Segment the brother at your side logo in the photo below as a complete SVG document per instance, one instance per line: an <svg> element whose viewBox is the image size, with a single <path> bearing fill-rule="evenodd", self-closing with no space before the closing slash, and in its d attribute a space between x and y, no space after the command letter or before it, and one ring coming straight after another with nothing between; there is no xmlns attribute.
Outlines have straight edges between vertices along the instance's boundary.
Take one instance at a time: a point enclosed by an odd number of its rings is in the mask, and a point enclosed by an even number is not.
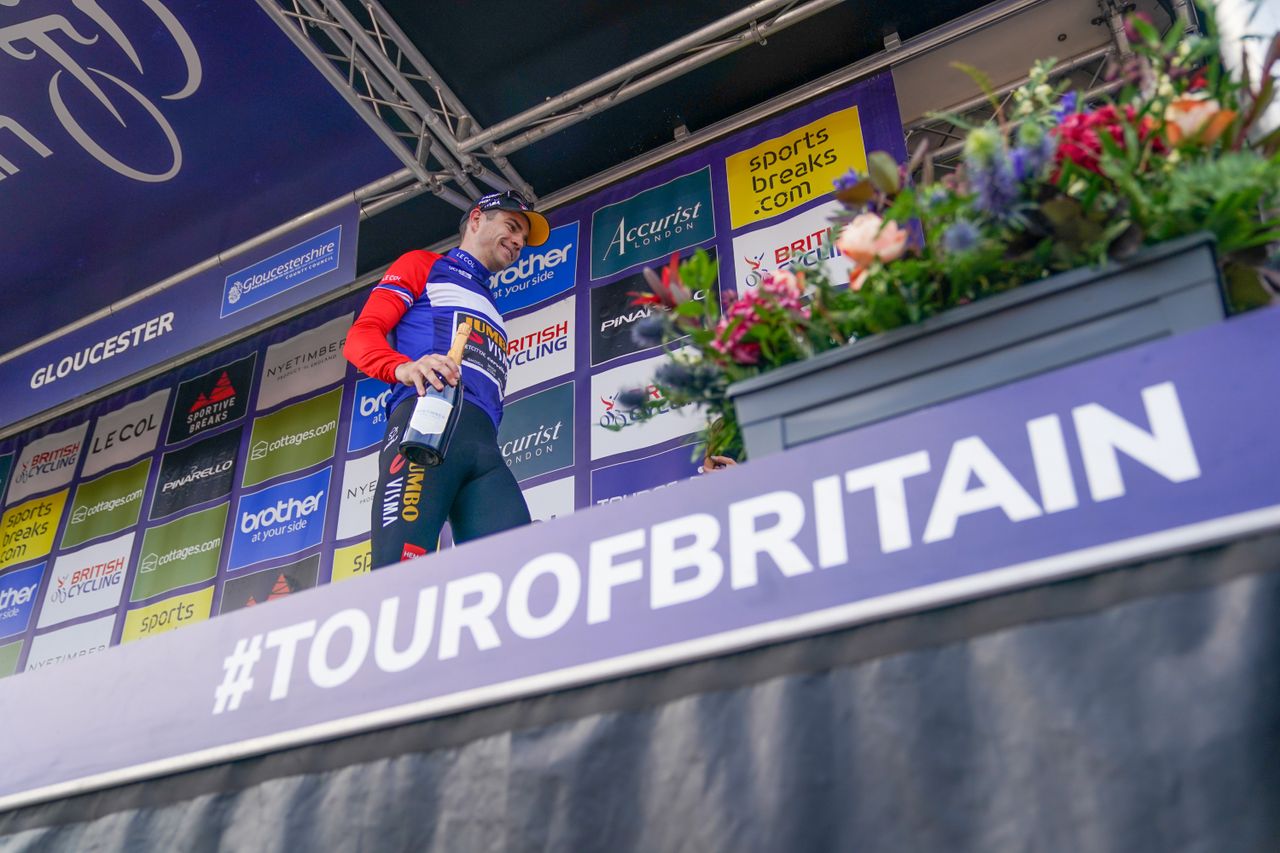
<svg viewBox="0 0 1280 853"><path fill-rule="evenodd" d="M490 277L489 284L499 310L505 317L519 310L542 302L572 289L575 284L579 227L577 222L552 228L547 241L541 247L525 249L517 263Z"/></svg>
<svg viewBox="0 0 1280 853"><path fill-rule="evenodd" d="M263 561L296 553L321 542L322 538L332 470L331 465L307 476L284 482L241 497L237 509L228 569L236 569Z"/></svg>
<svg viewBox="0 0 1280 853"><path fill-rule="evenodd" d="M377 442L383 437L386 426L386 413L385 409L393 390L389 385L377 379L365 378L357 381L348 440L348 452L365 448Z"/></svg>

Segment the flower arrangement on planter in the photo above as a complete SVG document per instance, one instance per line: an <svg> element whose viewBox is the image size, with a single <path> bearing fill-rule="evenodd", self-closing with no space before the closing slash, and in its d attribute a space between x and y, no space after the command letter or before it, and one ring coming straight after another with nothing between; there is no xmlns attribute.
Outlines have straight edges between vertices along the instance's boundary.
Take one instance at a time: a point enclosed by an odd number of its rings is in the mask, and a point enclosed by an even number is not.
<svg viewBox="0 0 1280 853"><path fill-rule="evenodd" d="M1275 95L1274 67L1280 59L1280 33L1272 38L1262 67L1235 78L1225 70L1211 7L1203 11L1204 33L1188 35L1176 26L1165 36L1140 15L1126 21L1133 53L1110 70L1123 83L1113 96L1093 105L1049 81L1054 61L1036 63L1026 84L1012 94L1012 115L1006 115L982 73L965 68L991 99L995 118L983 126L966 126L963 162L955 172L935 181L923 148L903 167L884 151L869 154L867 174L851 173L835 183L834 196L843 204L835 247L853 264L848 281L830 281L819 266L774 271L749 291L722 294L723 306L691 297L716 282L717 265L701 251L682 262L675 256L662 271L645 271L651 292L637 296L637 303L658 307L634 332L642 345L668 344L669 358L652 379L663 399L642 391L623 392L618 401L642 421L671 405L700 404L711 420L700 446L708 453L743 456L735 410L726 393L732 384L791 363L1080 267L1121 262L1145 247L1204 231L1213 236L1229 305L1238 311L1280 301L1280 263L1267 253L1280 239L1280 129L1263 135L1257 125ZM906 179L921 168L919 184Z"/></svg>

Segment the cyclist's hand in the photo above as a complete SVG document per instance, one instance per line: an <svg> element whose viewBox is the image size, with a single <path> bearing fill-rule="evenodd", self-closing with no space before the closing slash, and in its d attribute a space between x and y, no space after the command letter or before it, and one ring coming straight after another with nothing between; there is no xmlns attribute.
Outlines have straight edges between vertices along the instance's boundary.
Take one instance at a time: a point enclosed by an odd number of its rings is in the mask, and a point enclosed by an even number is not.
<svg viewBox="0 0 1280 853"><path fill-rule="evenodd" d="M401 384L415 386L418 396L424 396L427 384L439 391L443 391L445 382L455 387L460 377L460 367L452 360L443 354L428 354L417 360L403 363L395 367L395 377Z"/></svg>

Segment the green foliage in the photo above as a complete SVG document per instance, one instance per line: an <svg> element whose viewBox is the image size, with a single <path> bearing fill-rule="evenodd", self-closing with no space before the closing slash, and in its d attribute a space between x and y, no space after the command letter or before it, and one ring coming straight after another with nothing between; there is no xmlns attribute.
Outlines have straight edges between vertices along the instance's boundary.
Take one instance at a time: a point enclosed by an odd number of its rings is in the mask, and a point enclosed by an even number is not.
<svg viewBox="0 0 1280 853"><path fill-rule="evenodd" d="M1280 266L1271 250L1280 239L1280 132L1257 134L1254 126L1276 94L1272 68L1280 58L1279 34L1257 79L1234 80L1220 62L1216 22L1206 9L1206 35L1187 35L1177 26L1162 34L1147 19L1131 18L1133 54L1119 70L1121 87L1113 97L1091 105L1049 81L1053 60L1036 63L1025 85L1012 94L1013 115L1006 118L985 75L969 66L962 67L993 100L995 121L968 130L963 164L955 174L914 185L887 152L871 152L866 175L851 173L838 180L833 195L845 206L828 236L855 265L850 281L829 282L820 266L773 273L747 292L727 295L724 306L688 298L699 291L713 292L718 266L704 251L647 277L663 312L663 340L671 344L671 360L653 379L662 399L640 393L634 417L642 421L676 404L704 406L712 425L703 442L717 452L741 455L741 442L733 406L724 395L731 384L872 335L920 322L962 305L1077 267L1123 258L1143 246L1206 230L1215 236L1230 301L1237 311L1277 302Z"/></svg>

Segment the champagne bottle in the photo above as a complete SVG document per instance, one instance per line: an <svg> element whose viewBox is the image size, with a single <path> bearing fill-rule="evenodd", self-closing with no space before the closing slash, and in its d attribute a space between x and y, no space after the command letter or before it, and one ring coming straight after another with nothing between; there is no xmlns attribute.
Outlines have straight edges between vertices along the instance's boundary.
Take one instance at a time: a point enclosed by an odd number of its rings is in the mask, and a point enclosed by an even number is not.
<svg viewBox="0 0 1280 853"><path fill-rule="evenodd" d="M435 467L442 463L459 418L463 402L463 385L460 380L457 385L444 384L443 391L428 385L424 395L418 398L399 447L399 452L411 462L428 467ZM463 351L471 330L471 320L464 320L456 332L447 356L461 368Z"/></svg>

